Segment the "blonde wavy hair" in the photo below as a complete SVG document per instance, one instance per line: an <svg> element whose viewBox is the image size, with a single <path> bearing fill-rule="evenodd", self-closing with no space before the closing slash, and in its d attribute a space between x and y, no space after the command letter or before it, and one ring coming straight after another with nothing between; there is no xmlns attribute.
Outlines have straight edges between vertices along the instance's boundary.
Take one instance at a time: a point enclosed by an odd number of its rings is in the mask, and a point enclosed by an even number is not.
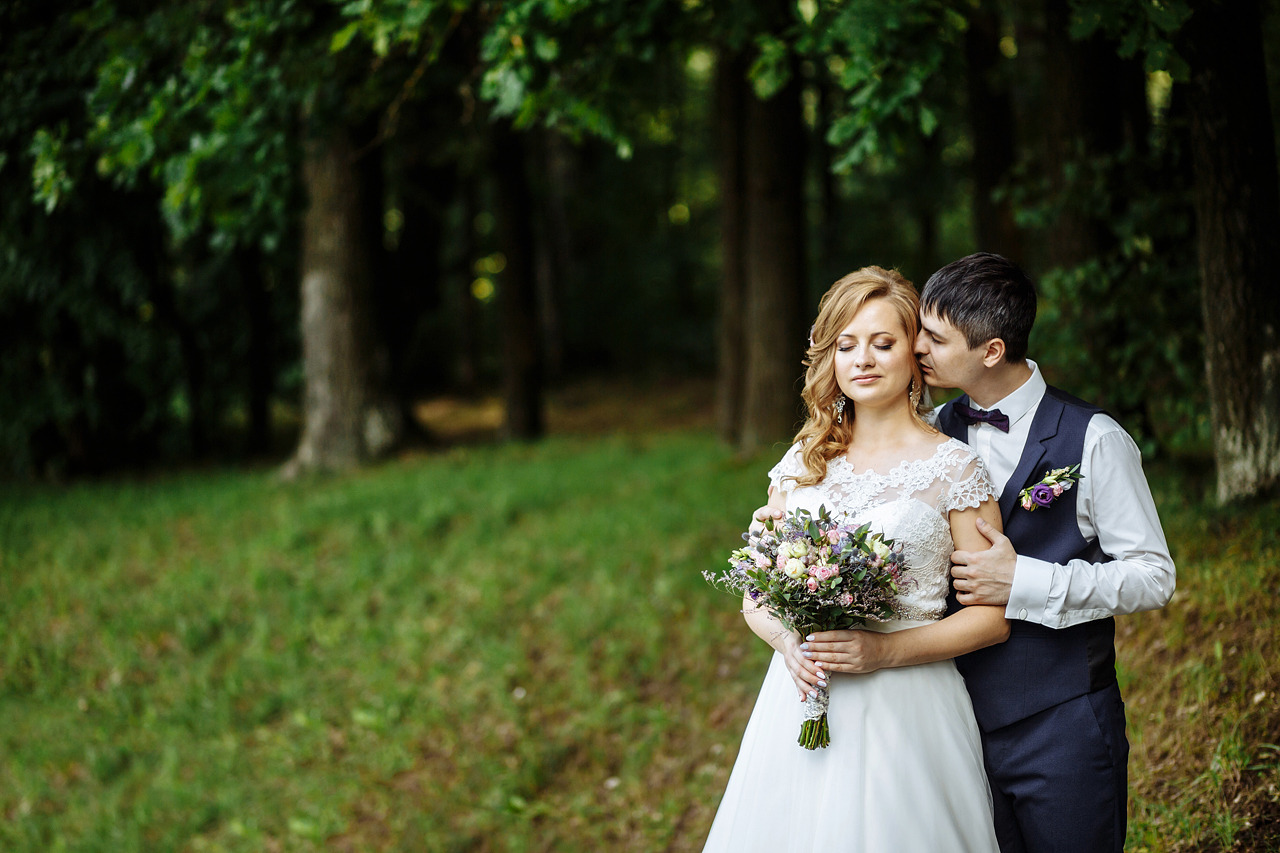
<svg viewBox="0 0 1280 853"><path fill-rule="evenodd" d="M913 348L920 329L918 296L912 284L897 271L868 265L837 280L822 298L804 363L807 368L803 395L808 417L794 439L803 447L801 453L806 473L795 481L798 486L812 486L823 480L830 460L847 451L852 438L854 414L851 406L845 408L842 423L836 423L834 405L843 395L835 376L834 361L838 336L870 300L884 299L896 310L905 330L905 345ZM922 417L929 408L925 401L923 378L918 364L913 357L911 385L904 389L913 419L926 429L936 432Z"/></svg>

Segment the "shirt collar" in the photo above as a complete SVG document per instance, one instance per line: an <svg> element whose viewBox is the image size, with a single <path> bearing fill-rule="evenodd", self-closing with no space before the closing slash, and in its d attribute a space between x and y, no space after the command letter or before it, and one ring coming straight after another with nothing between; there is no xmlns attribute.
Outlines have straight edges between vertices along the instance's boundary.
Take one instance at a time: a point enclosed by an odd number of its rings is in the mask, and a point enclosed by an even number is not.
<svg viewBox="0 0 1280 853"><path fill-rule="evenodd" d="M988 410L998 409L1008 417L1011 425L1017 422L1035 409L1047 389L1047 385L1036 363L1028 358L1027 362L1031 369L1031 374L1023 384L993 405Z"/></svg>

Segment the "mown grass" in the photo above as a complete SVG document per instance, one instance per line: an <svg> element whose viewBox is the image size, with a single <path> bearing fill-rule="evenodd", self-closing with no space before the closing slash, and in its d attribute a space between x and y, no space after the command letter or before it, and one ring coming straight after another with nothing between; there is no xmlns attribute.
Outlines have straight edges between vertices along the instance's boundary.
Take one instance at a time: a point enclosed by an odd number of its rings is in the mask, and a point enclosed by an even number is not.
<svg viewBox="0 0 1280 853"><path fill-rule="evenodd" d="M599 437L558 437L530 446L476 446L408 457L351 475L284 484L270 471L223 471L5 492L0 511L0 850L409 850L456 851L699 850L765 666L766 650L742 626L734 603L705 585L699 572L718 565L760 497L775 452L738 460L701 428L651 428ZM1119 645L1134 740L1132 850L1273 849L1280 831L1276 626L1280 509L1274 502L1236 513L1207 509L1195 477L1171 468L1154 478L1180 571L1180 593L1165 611L1122 619Z"/></svg>

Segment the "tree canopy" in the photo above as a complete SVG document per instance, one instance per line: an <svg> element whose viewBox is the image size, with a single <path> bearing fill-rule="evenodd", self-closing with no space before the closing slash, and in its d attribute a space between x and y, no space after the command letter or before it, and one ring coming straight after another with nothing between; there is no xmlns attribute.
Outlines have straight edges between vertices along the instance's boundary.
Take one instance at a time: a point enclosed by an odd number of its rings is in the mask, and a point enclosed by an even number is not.
<svg viewBox="0 0 1280 853"><path fill-rule="evenodd" d="M1250 384L1264 383L1271 343L1214 361L1234 323L1269 324L1276 309L1259 279L1273 240L1255 228L1223 233L1243 202L1211 191L1247 173L1254 219L1268 214L1274 139L1266 57L1274 27L1263 9L1250 28L1209 0L1114 5L1100 0L837 2L364 0L203 0L197 3L91 0L65 12L18 0L1 11L0 326L10 333L0 392L12 414L0 429L11 475L54 475L220 452L269 452L281 409L297 412L306 458L325 468L322 446L346 446L356 462L415 437L413 405L433 394L503 387L509 436L540 434L540 387L568 374L677 370L719 373L723 435L741 446L784 439L793 418L804 320L831 279L866 263L898 267L918 284L946 260L979 248L1005 252L1037 275L1044 300L1035 340L1039 360L1057 383L1108 406L1152 452L1217 452L1223 499L1268 488L1280 474L1267 468L1275 400L1237 404ZM1237 154L1206 140L1243 114L1264 118ZM1235 268L1228 291L1212 273ZM349 401L323 415L320 400Z"/></svg>

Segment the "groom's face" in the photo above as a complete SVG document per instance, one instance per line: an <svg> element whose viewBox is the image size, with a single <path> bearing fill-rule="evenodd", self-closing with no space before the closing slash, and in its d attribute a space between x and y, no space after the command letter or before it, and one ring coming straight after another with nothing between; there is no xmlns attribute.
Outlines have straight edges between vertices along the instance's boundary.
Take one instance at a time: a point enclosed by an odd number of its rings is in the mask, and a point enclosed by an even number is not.
<svg viewBox="0 0 1280 853"><path fill-rule="evenodd" d="M926 384L932 387L967 389L982 375L984 350L980 347L971 350L964 335L947 321L934 314L921 311L921 330L916 341L915 350Z"/></svg>

